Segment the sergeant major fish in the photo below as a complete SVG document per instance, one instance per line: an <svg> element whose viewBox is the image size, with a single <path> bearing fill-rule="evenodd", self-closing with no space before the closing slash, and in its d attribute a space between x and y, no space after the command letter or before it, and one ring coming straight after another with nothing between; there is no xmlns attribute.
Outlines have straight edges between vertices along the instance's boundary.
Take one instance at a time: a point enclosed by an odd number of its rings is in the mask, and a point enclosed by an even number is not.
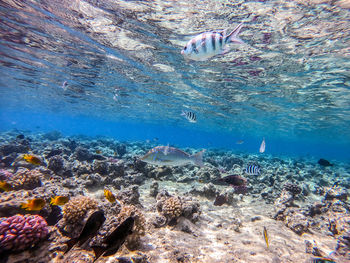
<svg viewBox="0 0 350 263"><path fill-rule="evenodd" d="M245 169L246 174L251 175L260 175L261 171L261 168L257 165L255 165L251 164L247 166L246 171Z"/></svg>
<svg viewBox="0 0 350 263"><path fill-rule="evenodd" d="M195 123L197 122L197 118L194 112L188 111L182 111L182 112L181 116L185 116L186 119L190 122Z"/></svg>
<svg viewBox="0 0 350 263"><path fill-rule="evenodd" d="M186 58L197 61L203 61L208 59L214 56L219 54L223 54L228 53L229 49L226 45L232 42L241 44L245 43L238 37L238 35L243 25L243 23L241 23L229 34L227 36L225 30L223 31L206 32L198 35L189 41L181 52L182 55Z"/></svg>
<svg viewBox="0 0 350 263"><path fill-rule="evenodd" d="M159 165L178 166L185 165L191 163L198 166L203 167L203 163L202 159L205 149L193 155L191 155L176 148L167 146L157 146L149 151L148 153L141 158L141 160L147 163L155 165Z"/></svg>

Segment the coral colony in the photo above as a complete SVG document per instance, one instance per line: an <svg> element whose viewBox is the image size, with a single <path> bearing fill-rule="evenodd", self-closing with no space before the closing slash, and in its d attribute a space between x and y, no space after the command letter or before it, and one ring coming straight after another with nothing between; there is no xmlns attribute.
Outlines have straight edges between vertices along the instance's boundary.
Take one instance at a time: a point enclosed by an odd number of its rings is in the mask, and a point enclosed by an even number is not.
<svg viewBox="0 0 350 263"><path fill-rule="evenodd" d="M0 133L3 142L0 146L1 163L0 230L0 254L5 255L9 262L19 260L23 251L32 250L29 262L50 261L54 259L72 262L79 259L91 262L110 257L144 262L173 262L187 260L191 262L203 257L205 262L215 262L210 249L220 243L234 254L223 253L219 261L230 260L244 262L254 262L254 255L269 258L267 249L274 249L279 239L292 246L296 253L281 261L297 262L301 258L307 260L329 256L329 251L335 251L331 256L341 262L349 258L349 212L347 204L348 191L343 185L346 181L342 163L320 168L316 160L298 161L290 159L282 159L208 150L203 157L204 168L192 163L180 166L153 165L142 162L142 158L156 142L138 142L122 143L113 139L77 137L65 138L58 134L24 135L19 140L17 132ZM41 160L40 164L32 164L23 159L23 155L28 153L28 149L34 152L36 157ZM322 233L331 241L328 245L311 234L310 230ZM291 238L306 247L301 250L289 243ZM186 149L189 157L199 149ZM252 242L246 240L246 235L251 235Z"/></svg>

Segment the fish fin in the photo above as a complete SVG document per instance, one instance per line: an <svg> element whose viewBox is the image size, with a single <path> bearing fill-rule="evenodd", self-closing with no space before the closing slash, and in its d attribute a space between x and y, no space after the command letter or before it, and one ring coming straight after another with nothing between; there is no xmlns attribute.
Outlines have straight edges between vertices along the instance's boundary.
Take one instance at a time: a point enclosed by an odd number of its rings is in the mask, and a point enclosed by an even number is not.
<svg viewBox="0 0 350 263"><path fill-rule="evenodd" d="M241 40L238 36L243 25L243 23L240 23L230 34L225 37L225 43L233 42L236 43L240 44L244 44L243 40Z"/></svg>
<svg viewBox="0 0 350 263"><path fill-rule="evenodd" d="M184 110L182 110L182 112L180 116L186 116L186 114Z"/></svg>
<svg viewBox="0 0 350 263"><path fill-rule="evenodd" d="M201 167L204 167L203 160L202 160L204 152L205 152L205 149L191 156L192 157L192 161L195 162L193 163Z"/></svg>
<svg viewBox="0 0 350 263"><path fill-rule="evenodd" d="M105 252L105 248L103 247L97 246L93 246L92 248L94 252L95 256L95 258L94 262Z"/></svg>

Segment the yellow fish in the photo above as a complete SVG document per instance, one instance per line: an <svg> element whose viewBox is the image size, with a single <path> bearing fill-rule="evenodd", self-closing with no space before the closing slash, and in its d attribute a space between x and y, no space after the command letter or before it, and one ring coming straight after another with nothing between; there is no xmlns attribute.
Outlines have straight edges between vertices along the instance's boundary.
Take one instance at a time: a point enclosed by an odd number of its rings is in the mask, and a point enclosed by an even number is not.
<svg viewBox="0 0 350 263"><path fill-rule="evenodd" d="M101 154L103 152L100 150L96 150L95 153L97 154Z"/></svg>
<svg viewBox="0 0 350 263"><path fill-rule="evenodd" d="M0 181L0 189L6 192L9 191L11 191L13 188L10 184L5 181Z"/></svg>
<svg viewBox="0 0 350 263"><path fill-rule="evenodd" d="M28 199L27 203L22 203L20 207L26 210L31 211L38 211L42 209L45 205L45 200L41 198L37 198L29 200Z"/></svg>
<svg viewBox="0 0 350 263"><path fill-rule="evenodd" d="M269 243L267 231L266 227L264 225L264 228L263 233L264 237L267 247L268 249L269 247Z"/></svg>
<svg viewBox="0 0 350 263"><path fill-rule="evenodd" d="M42 163L41 159L33 155L28 154L24 154L23 159L27 161L29 163L36 165L40 165Z"/></svg>
<svg viewBox="0 0 350 263"><path fill-rule="evenodd" d="M106 198L109 202L114 203L116 200L115 196L114 196L110 190L104 189L104 194Z"/></svg>
<svg viewBox="0 0 350 263"><path fill-rule="evenodd" d="M51 197L51 201L50 204L52 205L56 205L60 206L65 204L69 201L69 197L65 196L56 196L52 198Z"/></svg>

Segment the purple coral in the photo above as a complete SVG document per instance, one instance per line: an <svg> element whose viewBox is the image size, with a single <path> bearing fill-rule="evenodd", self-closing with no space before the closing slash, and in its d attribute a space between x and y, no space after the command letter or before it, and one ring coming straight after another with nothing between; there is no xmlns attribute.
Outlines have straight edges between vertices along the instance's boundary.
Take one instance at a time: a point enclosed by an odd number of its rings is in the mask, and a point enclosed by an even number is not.
<svg viewBox="0 0 350 263"><path fill-rule="evenodd" d="M41 240L45 238L48 234L48 228L47 223L43 217L36 215L16 215L11 217L4 217L0 218L0 252L7 250L15 251L19 251L30 247L36 244Z"/></svg>

